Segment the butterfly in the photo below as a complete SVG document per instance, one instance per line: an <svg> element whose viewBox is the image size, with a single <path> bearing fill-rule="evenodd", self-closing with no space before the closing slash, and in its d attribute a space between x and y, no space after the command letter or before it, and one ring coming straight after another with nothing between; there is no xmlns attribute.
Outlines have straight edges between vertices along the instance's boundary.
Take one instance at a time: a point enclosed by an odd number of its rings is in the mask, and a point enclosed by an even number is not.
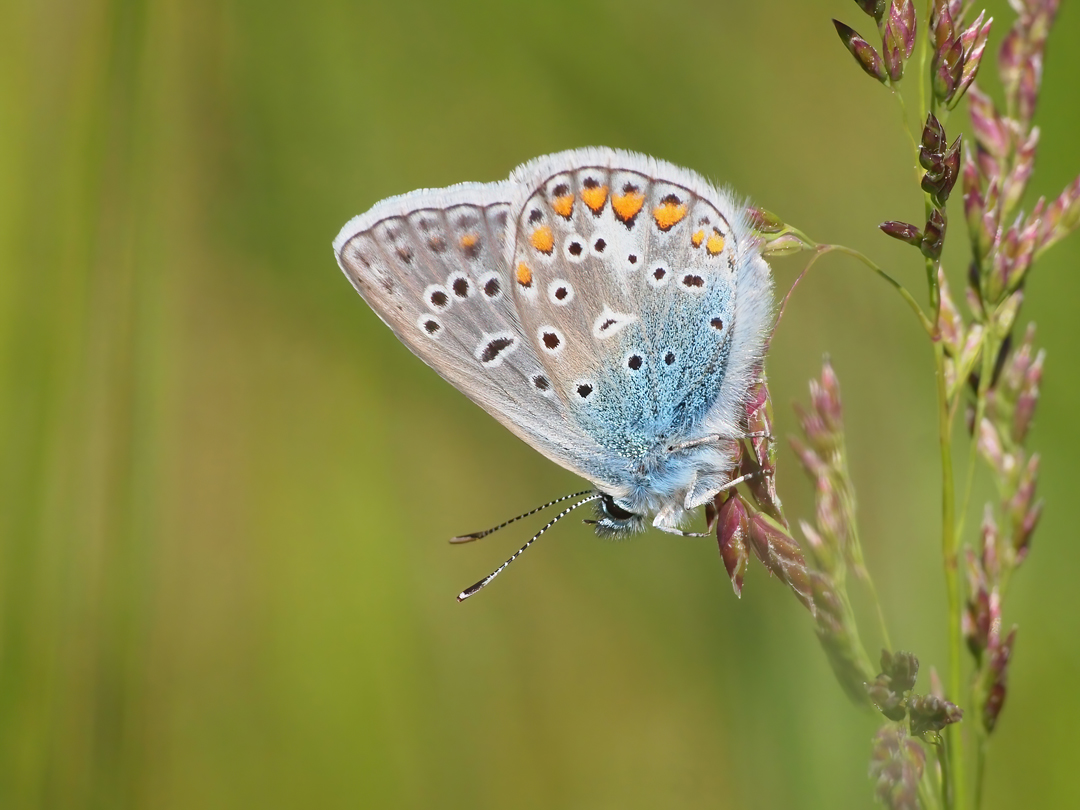
<svg viewBox="0 0 1080 810"><path fill-rule="evenodd" d="M641 154L604 148L585 148L539 157L515 169L506 181L420 190L384 200L346 224L332 245L340 268L365 301L411 351L535 450L590 482L591 489L546 504L577 498L497 570L457 596L461 601L484 587L557 520L585 503L596 503L595 532L606 537L654 528L677 534L692 512L737 482L738 439L746 437L743 421L749 393L759 376L773 309L773 284L742 205L731 194L693 172ZM459 543L489 534L490 530L456 538Z"/></svg>

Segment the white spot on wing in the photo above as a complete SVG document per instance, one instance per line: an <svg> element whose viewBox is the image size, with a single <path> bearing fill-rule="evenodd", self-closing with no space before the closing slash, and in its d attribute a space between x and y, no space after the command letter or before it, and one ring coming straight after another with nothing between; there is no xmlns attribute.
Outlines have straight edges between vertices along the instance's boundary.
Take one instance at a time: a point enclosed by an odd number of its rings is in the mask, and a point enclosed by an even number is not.
<svg viewBox="0 0 1080 810"><path fill-rule="evenodd" d="M606 306L594 322L592 329L593 336L598 340L608 338L618 333L627 326L637 320L638 316L630 314L616 313Z"/></svg>

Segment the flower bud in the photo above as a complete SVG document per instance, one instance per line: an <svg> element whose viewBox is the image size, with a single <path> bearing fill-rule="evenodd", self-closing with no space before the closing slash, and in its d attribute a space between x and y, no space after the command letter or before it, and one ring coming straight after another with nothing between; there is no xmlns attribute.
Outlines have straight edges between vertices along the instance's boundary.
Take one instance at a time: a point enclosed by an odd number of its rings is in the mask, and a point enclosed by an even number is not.
<svg viewBox="0 0 1080 810"><path fill-rule="evenodd" d="M964 53L963 44L957 34L949 4L939 0L933 6L929 21L931 42L935 46L931 62L932 87L935 94L940 100L947 100L952 97L959 85L962 78L964 62Z"/></svg>
<svg viewBox="0 0 1080 810"><path fill-rule="evenodd" d="M934 261L939 260L943 246L947 224L944 212L939 209L935 208L925 226L923 238L920 248L924 256Z"/></svg>
<svg viewBox="0 0 1080 810"><path fill-rule="evenodd" d="M1004 451L997 430L989 418L984 417L979 426L978 449L990 467L999 473L1004 467Z"/></svg>
<svg viewBox="0 0 1080 810"><path fill-rule="evenodd" d="M722 559L736 595L740 597L749 554L747 543L749 522L746 507L738 493L733 493L720 506L717 517L717 538Z"/></svg>
<svg viewBox="0 0 1080 810"><path fill-rule="evenodd" d="M911 224L897 221L886 221L878 226L885 234L914 246L919 247L922 241L922 233L916 226Z"/></svg>
<svg viewBox="0 0 1080 810"><path fill-rule="evenodd" d="M906 715L907 710L902 695L890 688L887 678L883 675L879 675L877 679L865 684L867 694L872 704L887 718L894 721L902 720Z"/></svg>
<svg viewBox="0 0 1080 810"><path fill-rule="evenodd" d="M1017 144L1014 162L1012 169L1002 182L1002 194L1003 216L1007 216L1015 207L1021 199L1033 172L1036 149L1039 141L1040 131L1038 127L1034 127L1026 138Z"/></svg>
<svg viewBox="0 0 1080 810"><path fill-rule="evenodd" d="M887 649L882 649L880 663L882 674L889 678L891 688L898 692L906 692L911 690L915 684L919 668L919 659L911 652L899 651L891 654Z"/></svg>
<svg viewBox="0 0 1080 810"><path fill-rule="evenodd" d="M779 257L792 255L813 248L794 233L786 233L772 238L766 238L761 249L761 255L767 257Z"/></svg>
<svg viewBox="0 0 1080 810"><path fill-rule="evenodd" d="M927 119L922 132L920 146L920 163L925 170L932 170L935 166L935 158L943 154L947 143L947 139L944 129L936 117L932 114L928 114Z"/></svg>
<svg viewBox="0 0 1080 810"><path fill-rule="evenodd" d="M990 652L989 667L990 682L986 701L982 710L982 721L987 732L992 733L1005 702L1007 691L1008 667L1017 630L1015 625L1004 640L993 647Z"/></svg>
<svg viewBox="0 0 1080 810"><path fill-rule="evenodd" d="M943 269L939 267L937 272L940 301L937 328L946 349L949 354L954 357L959 357L963 346L964 336L964 321L952 298L951 292Z"/></svg>
<svg viewBox="0 0 1080 810"><path fill-rule="evenodd" d="M775 234L781 232L786 226L782 220L771 212L759 207L751 206L747 208L747 212L750 222L752 228L762 234Z"/></svg>
<svg viewBox="0 0 1080 810"><path fill-rule="evenodd" d="M1026 371L1025 376L1018 393L1013 422L1013 439L1018 443L1022 443L1026 437L1039 397L1043 365L1045 360L1045 350L1040 350L1031 366Z"/></svg>
<svg viewBox="0 0 1080 810"><path fill-rule="evenodd" d="M917 810L921 805L919 798L919 786L925 767L925 754L919 743L907 736L902 729L887 724L876 734L870 768L870 777L875 780L875 795L882 805L890 810Z"/></svg>
<svg viewBox="0 0 1080 810"><path fill-rule="evenodd" d="M1040 229L1039 250L1043 250L1058 241L1080 225L1080 176L1078 176L1047 209L1042 219L1042 225Z"/></svg>
<svg viewBox="0 0 1080 810"><path fill-rule="evenodd" d="M965 554L968 571L969 597L962 618L962 630L969 649L976 661L981 661L982 655L987 646L990 629L990 616L989 595L984 574L974 551L968 547Z"/></svg>
<svg viewBox="0 0 1080 810"><path fill-rule="evenodd" d="M890 5L882 39L883 49L882 55L889 79L894 83L902 79L905 62L910 58L914 45L916 31L915 10L912 0L894 0Z"/></svg>
<svg viewBox="0 0 1080 810"><path fill-rule="evenodd" d="M1025 515L1021 524L1014 537L1015 549L1014 567L1018 567L1026 558L1029 551L1031 537L1041 517L1045 502L1041 500L1034 504Z"/></svg>
<svg viewBox="0 0 1080 810"><path fill-rule="evenodd" d="M910 728L912 736L919 736L930 741L936 741L939 737L938 733L946 727L961 720L964 714L960 708L948 701L933 695L924 696L913 696L908 702L908 708L910 719Z"/></svg>
<svg viewBox="0 0 1080 810"><path fill-rule="evenodd" d="M887 0L856 0L857 5L867 14L880 21L885 11Z"/></svg>
<svg viewBox="0 0 1080 810"><path fill-rule="evenodd" d="M884 83L888 80L883 61L877 51L852 28L834 19L833 23L842 41L860 66L866 73Z"/></svg>
<svg viewBox="0 0 1080 810"><path fill-rule="evenodd" d="M984 9L970 27L963 32L960 38L963 52L963 66L960 80L950 100L950 108L954 107L963 96L977 75L981 62L993 20L991 18L983 22L986 13Z"/></svg>
<svg viewBox="0 0 1080 810"><path fill-rule="evenodd" d="M977 143L996 160L1003 157L1009 152L1011 137L991 99L979 89L978 85L973 85L968 92L970 116ZM996 164L993 173L983 173L990 177L996 175Z"/></svg>
<svg viewBox="0 0 1080 810"><path fill-rule="evenodd" d="M814 614L815 609L811 593L811 586L808 569L798 544L782 526L762 513L755 513L749 517L749 535L750 546L758 558L773 574L790 587L800 601Z"/></svg>

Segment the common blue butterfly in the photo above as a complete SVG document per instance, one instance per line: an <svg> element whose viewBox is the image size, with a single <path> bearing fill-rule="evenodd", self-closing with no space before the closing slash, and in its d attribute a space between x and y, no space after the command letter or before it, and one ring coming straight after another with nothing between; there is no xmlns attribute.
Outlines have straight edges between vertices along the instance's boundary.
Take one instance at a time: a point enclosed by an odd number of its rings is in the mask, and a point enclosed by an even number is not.
<svg viewBox="0 0 1080 810"><path fill-rule="evenodd" d="M745 435L743 411L763 358L773 303L771 273L760 254L743 207L726 191L690 171L637 153L588 147L541 157L516 168L506 181L417 191L384 200L346 224L332 245L339 265L360 295L411 351L518 436L550 459L589 481L593 488L556 518L589 501L597 501L596 533L604 535L638 532L648 525L676 534L687 515L736 482L737 440ZM487 584L530 544L459 597L463 600ZM455 538L462 542L490 532Z"/></svg>

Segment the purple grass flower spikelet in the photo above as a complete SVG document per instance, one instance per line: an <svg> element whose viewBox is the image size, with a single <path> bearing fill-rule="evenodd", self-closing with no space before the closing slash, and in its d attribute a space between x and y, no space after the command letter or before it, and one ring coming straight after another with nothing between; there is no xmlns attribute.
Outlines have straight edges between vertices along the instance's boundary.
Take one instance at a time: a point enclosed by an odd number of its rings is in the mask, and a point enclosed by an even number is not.
<svg viewBox="0 0 1080 810"><path fill-rule="evenodd" d="M749 520L746 506L738 493L732 493L720 506L717 517L717 537L722 559L736 595L741 597L744 576L749 558L748 542Z"/></svg>
<svg viewBox="0 0 1080 810"><path fill-rule="evenodd" d="M990 677L987 691L987 695L982 714L982 721L987 733L993 732L1006 699L1007 693L1008 668L1017 631L1017 627L1013 626L1006 638L995 645L990 651L988 671Z"/></svg>
<svg viewBox="0 0 1080 810"><path fill-rule="evenodd" d="M906 61L910 58L914 45L916 30L916 20L913 0L893 0L889 5L888 14L882 36L882 55L888 77L894 84L902 78Z"/></svg>
<svg viewBox="0 0 1080 810"><path fill-rule="evenodd" d="M868 15L874 18L875 20L880 21L885 12L887 4L887 0L855 0L857 5Z"/></svg>
<svg viewBox="0 0 1080 810"><path fill-rule="evenodd" d="M762 234L777 234L783 231L786 226L782 220L771 212L759 207L749 206L747 210L751 225L754 230Z"/></svg>
<svg viewBox="0 0 1080 810"><path fill-rule="evenodd" d="M984 23L985 11L983 11L972 25L962 33L960 39L963 51L963 66L959 83L951 97L949 104L950 108L954 107L965 94L976 77L984 54L986 45L992 25L993 19L989 18Z"/></svg>
<svg viewBox="0 0 1080 810"><path fill-rule="evenodd" d="M790 587L797 597L811 612L815 611L809 572L805 560L798 545L785 528L761 512L749 516L748 534L749 545L757 557L773 574Z"/></svg>
<svg viewBox="0 0 1080 810"><path fill-rule="evenodd" d="M1039 238L1039 251L1043 251L1075 230L1080 226L1080 175L1047 207L1042 219Z"/></svg>
<svg viewBox="0 0 1080 810"><path fill-rule="evenodd" d="M931 695L913 696L908 703L908 708L910 723L910 729L912 736L922 737L929 742L939 743L940 739L939 732L949 725L959 722L963 716L963 711L954 704L942 698Z"/></svg>
<svg viewBox="0 0 1080 810"><path fill-rule="evenodd" d="M747 487L759 507L787 529L788 525L776 487L775 479L777 452L776 444L772 437L772 407L767 388L762 382L753 390L746 408L746 426L751 435L750 442L751 453L743 454L741 474L754 476L747 481Z"/></svg>
<svg viewBox="0 0 1080 810"><path fill-rule="evenodd" d="M940 260L941 252L943 247L947 225L944 213L939 209L935 208L925 226L920 248L924 256L934 261Z"/></svg>
<svg viewBox="0 0 1080 810"><path fill-rule="evenodd" d="M1005 178L1002 185L1002 204L1005 212L1011 212L1019 202L1022 197L1033 172L1035 155L1040 135L1039 127L1033 127L1026 138L1020 139L1016 146L1014 164L1012 169Z"/></svg>
<svg viewBox="0 0 1080 810"><path fill-rule="evenodd" d="M900 692L907 692L914 688L917 678L919 667L919 659L911 652L899 651L892 653L883 648L881 652L880 664L882 672L889 680L891 688Z"/></svg>
<svg viewBox="0 0 1080 810"><path fill-rule="evenodd" d="M886 221L878 226L885 233L894 238L916 247L921 246L923 234L918 227L908 223L896 221Z"/></svg>
<svg viewBox="0 0 1080 810"><path fill-rule="evenodd" d="M862 69L869 75L884 83L888 80L883 60L876 50L853 29L834 18L833 23L840 38Z"/></svg>
<svg viewBox="0 0 1080 810"><path fill-rule="evenodd" d="M1018 18L1002 42L998 60L1000 74L1009 108L1016 110L1019 123L1026 130L1033 117L1042 79L1044 55L1047 38L1058 9L1058 0L1026 0L1021 5L1013 4L1018 12Z"/></svg>
<svg viewBox="0 0 1080 810"><path fill-rule="evenodd" d="M992 100L976 84L969 89L969 112L977 143L993 157L999 160L1009 153L1012 138L1011 131L999 114ZM983 171L985 176L992 178L993 174ZM994 171L997 167L992 164Z"/></svg>
<svg viewBox="0 0 1080 810"><path fill-rule="evenodd" d="M919 155L920 165L926 170L921 182L922 189L930 195L935 207L942 209L959 175L961 156L961 136L956 137L952 145L948 145L945 130L933 114L929 114L922 135Z"/></svg>
<svg viewBox="0 0 1080 810"><path fill-rule="evenodd" d="M1012 437L1015 442L1021 443L1025 440L1032 421L1039 396L1043 367L1045 360L1045 350L1040 350L1032 363L1025 370L1023 379L1020 383L1017 393L1014 412Z"/></svg>
<svg viewBox="0 0 1080 810"><path fill-rule="evenodd" d="M929 21L931 42L934 49L931 62L931 84L934 94L939 100L947 102L953 97L960 85L963 76L964 60L964 50L962 41L954 24L953 16L948 3L943 0L938 0L933 5Z"/></svg>
<svg viewBox="0 0 1080 810"><path fill-rule="evenodd" d="M919 800L918 791L925 767L925 754L919 743L909 737L902 727L890 724L880 729L875 737L869 772L870 777L875 780L875 796L889 810L919 810L922 806Z"/></svg>
<svg viewBox="0 0 1080 810"><path fill-rule="evenodd" d="M873 681L866 683L865 687L872 704L887 718L894 721L903 720L907 715L908 693L914 688L919 667L919 661L913 654L901 651L894 653L882 649L880 664L881 671Z"/></svg>
<svg viewBox="0 0 1080 810"><path fill-rule="evenodd" d="M745 423L750 436L736 443L737 461L742 474L750 476L745 483L746 495L733 491L719 493L706 508L710 529L715 527L720 553L736 594L741 595L750 550L775 575L790 587L802 604L816 616L810 572L798 544L791 535L775 486L776 450L772 434L771 401L762 369L758 369L759 382L753 388L744 413Z"/></svg>
<svg viewBox="0 0 1080 810"><path fill-rule="evenodd" d="M925 170L931 170L938 166L938 161L943 154L947 145L946 133L936 116L930 113L922 131L920 145L920 163Z"/></svg>

